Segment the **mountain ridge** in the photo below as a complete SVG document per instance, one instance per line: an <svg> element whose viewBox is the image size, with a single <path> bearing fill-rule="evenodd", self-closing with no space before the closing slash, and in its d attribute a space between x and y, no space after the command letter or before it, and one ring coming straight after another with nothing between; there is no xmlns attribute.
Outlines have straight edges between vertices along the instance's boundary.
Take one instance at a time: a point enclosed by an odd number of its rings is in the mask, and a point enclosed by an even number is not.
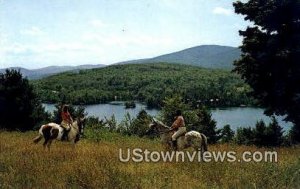
<svg viewBox="0 0 300 189"><path fill-rule="evenodd" d="M23 75L29 79L41 79L41 78L53 75L64 72L71 71L76 71L88 69L99 68L107 66L103 64L95 64L97 65L89 64L85 64L87 65L71 66L49 66L41 68L33 69L29 69L21 67L12 67L1 69L0 68L0 73L4 73L6 69L13 69L20 70L20 71Z"/></svg>
<svg viewBox="0 0 300 189"><path fill-rule="evenodd" d="M241 54L241 52L238 48L234 47L217 45L202 45L198 46L192 47L171 53L165 54L151 58L139 59L119 62L110 65L123 64L134 64L157 63L163 63L161 62L176 64L181 64L198 66L200 67L214 69L222 69L231 70L233 67L233 62L239 58ZM42 68L36 69L28 69L20 67L12 67L7 69L19 69L23 75L29 79L38 79L60 73L68 71L75 71L105 67L107 65L101 64L95 64L97 65L89 64L84 65L74 66L50 66ZM5 69L0 69L0 73L4 73Z"/></svg>
<svg viewBox="0 0 300 189"><path fill-rule="evenodd" d="M199 46L192 47L171 53L166 54L150 58L134 60L127 61L116 63L119 64L129 64L136 63L134 64L155 63L166 62L170 63L185 64L198 66L206 68L214 68L231 70L233 67L233 62L239 58L242 52L236 47L225 46L217 45L201 45Z"/></svg>

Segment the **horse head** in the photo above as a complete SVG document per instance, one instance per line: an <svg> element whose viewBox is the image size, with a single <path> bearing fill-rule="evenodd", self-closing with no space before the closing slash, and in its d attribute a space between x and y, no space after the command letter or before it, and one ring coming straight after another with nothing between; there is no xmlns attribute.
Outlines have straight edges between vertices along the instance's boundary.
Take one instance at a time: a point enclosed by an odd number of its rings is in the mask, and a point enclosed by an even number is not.
<svg viewBox="0 0 300 189"><path fill-rule="evenodd" d="M148 134L151 131L155 131L159 133L168 131L171 129L165 125L160 121L153 117L152 120L153 121L149 124L149 128L147 132Z"/></svg>
<svg viewBox="0 0 300 189"><path fill-rule="evenodd" d="M84 126L85 118L83 117L78 117L77 119L76 117L76 121L72 124L76 127L77 127L79 134L83 135Z"/></svg>

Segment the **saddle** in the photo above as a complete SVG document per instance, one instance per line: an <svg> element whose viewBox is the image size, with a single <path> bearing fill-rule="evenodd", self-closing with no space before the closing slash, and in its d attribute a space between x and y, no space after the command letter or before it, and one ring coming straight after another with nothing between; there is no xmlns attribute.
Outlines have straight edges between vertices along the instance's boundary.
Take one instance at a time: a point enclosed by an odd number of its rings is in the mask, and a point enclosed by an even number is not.
<svg viewBox="0 0 300 189"><path fill-rule="evenodd" d="M180 135L178 135L176 140L180 137L186 134L188 131L183 131L185 132L180 133ZM174 130L172 130L171 132L172 136L174 133L178 131L178 129Z"/></svg>
<svg viewBox="0 0 300 189"><path fill-rule="evenodd" d="M187 132L188 131L185 131L181 133L177 136L175 141L171 140L170 142L173 149L174 148L176 151L177 149L177 142L180 137L185 135ZM177 130L173 132L172 135L176 132L179 130Z"/></svg>

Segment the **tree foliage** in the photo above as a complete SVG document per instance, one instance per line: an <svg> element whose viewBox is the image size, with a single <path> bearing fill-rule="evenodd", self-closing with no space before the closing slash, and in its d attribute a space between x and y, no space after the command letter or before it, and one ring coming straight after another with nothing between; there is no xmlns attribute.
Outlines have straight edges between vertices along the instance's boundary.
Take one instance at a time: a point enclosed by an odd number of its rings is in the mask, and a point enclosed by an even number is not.
<svg viewBox="0 0 300 189"><path fill-rule="evenodd" d="M161 115L160 115L163 121L166 125L171 126L172 124L175 120L176 110L181 110L184 118L185 119L185 123L188 131L194 130L200 132L204 134L208 137L208 142L211 143L215 143L219 140L220 136L220 132L221 131L216 128L216 121L211 118L211 113L205 107L201 106L195 109L190 104L186 104L183 100L179 95L175 95L172 97L167 97L163 102L163 107L161 111Z"/></svg>
<svg viewBox="0 0 300 189"><path fill-rule="evenodd" d="M151 122L151 118L153 118L149 115L147 113L145 110L141 110L138 114L136 118L131 119L130 116L125 116L125 120L123 121L119 127L122 134L131 135L135 135L141 137L146 136L144 135L150 136L150 134L147 134L147 132L149 129L149 125ZM151 133L151 136L153 139L153 133Z"/></svg>
<svg viewBox="0 0 300 189"><path fill-rule="evenodd" d="M3 128L11 130L19 130L24 131L32 129L43 122L43 121L48 120L49 116L44 110L41 103L34 92L33 87L29 83L27 79L22 77L22 75L19 71L13 70L6 70L6 72L0 75L0 128Z"/></svg>
<svg viewBox="0 0 300 189"><path fill-rule="evenodd" d="M186 115L189 108L187 104L184 103L182 97L178 95L174 95L173 97L166 97L163 102L163 107L160 113L163 120L162 120L167 126L171 126L176 116L176 112L177 110L181 110L184 118L188 116Z"/></svg>
<svg viewBox="0 0 300 189"><path fill-rule="evenodd" d="M230 125L225 125L221 130L221 142L226 143L231 142L233 140L235 132L234 134L234 132L231 128Z"/></svg>
<svg viewBox="0 0 300 189"><path fill-rule="evenodd" d="M272 122L268 125L266 125L262 120L257 122L255 128L248 127L246 128L238 128L235 140L236 140L236 143L241 144L247 145L266 146L270 147L273 146L278 146L283 145L284 139L283 134L282 127L280 127L278 123L274 117L272 117Z"/></svg>
<svg viewBox="0 0 300 189"><path fill-rule="evenodd" d="M238 144L249 145L254 144L253 139L254 141L254 133L252 128L250 127L241 127L243 128L238 128L236 132L235 142Z"/></svg>
<svg viewBox="0 0 300 189"><path fill-rule="evenodd" d="M104 68L88 70L83 70L77 73L70 72L64 73L38 80L33 82L40 96L44 102L56 103L65 102L73 104L85 104L104 103L115 100L130 101L134 100L146 102L149 107L161 107L165 98L176 94L180 94L184 100L189 100L195 106L199 104L210 106L238 106L241 104L251 105L255 102L245 94L251 89L237 75L224 70L214 70L201 68L193 66L158 63L157 64L117 65L109 66Z"/></svg>
<svg viewBox="0 0 300 189"><path fill-rule="evenodd" d="M250 0L244 3L239 1L234 4L236 13L244 15L246 20L250 21L254 24L247 27L246 31L240 31L240 35L243 36L243 43L241 47L242 53L241 59L235 62L235 71L240 74L253 89L252 95L257 99L259 99L262 105L267 108L265 112L269 115L276 114L283 115L287 115L286 120L293 122L294 124L293 132L294 140L300 142L300 77L300 66L299 62L300 58L300 1L296 0L272 0L267 1L255 0Z"/></svg>
<svg viewBox="0 0 300 189"><path fill-rule="evenodd" d="M74 122L75 120L75 118L81 118L86 116L88 114L85 112L85 108L82 106L75 107L74 105L69 105L68 110L70 114L73 119ZM59 124L62 122L62 116L61 118L62 108L63 104L56 104L55 107L55 109L52 116L51 120L56 123Z"/></svg>
<svg viewBox="0 0 300 189"><path fill-rule="evenodd" d="M199 131L205 134L208 138L208 142L211 143L216 143L221 137L220 132L222 131L219 129L217 129L216 121L213 119L210 111L204 107L202 107L195 110L198 118L196 124L198 124L200 127Z"/></svg>

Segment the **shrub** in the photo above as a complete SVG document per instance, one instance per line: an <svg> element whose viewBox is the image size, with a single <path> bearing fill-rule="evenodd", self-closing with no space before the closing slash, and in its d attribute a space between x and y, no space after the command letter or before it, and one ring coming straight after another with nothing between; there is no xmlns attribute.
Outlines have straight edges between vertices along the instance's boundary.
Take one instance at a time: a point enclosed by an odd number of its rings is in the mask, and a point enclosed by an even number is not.
<svg viewBox="0 0 300 189"><path fill-rule="evenodd" d="M101 134L104 130L104 128L105 124L103 120L99 120L99 118L95 117L89 117L87 118L86 118L84 130L84 137L92 140L98 142L101 140Z"/></svg>
<svg viewBox="0 0 300 189"><path fill-rule="evenodd" d="M274 146L278 146L289 143L287 137L285 139L283 136L282 126L281 128L278 124L278 123L274 117L272 117L272 121L267 127L266 125L262 120L256 123L256 127L252 129L253 128L240 128L237 130L237 134L235 140L238 144L251 145L253 144L260 147L263 146L267 146L269 147Z"/></svg>
<svg viewBox="0 0 300 189"><path fill-rule="evenodd" d="M212 119L211 114L210 110L209 112L205 107L203 107L196 110L196 113L198 117L198 121L199 125L200 126L199 131L206 135L208 138L208 143L215 143L221 138L220 135L221 130L217 129L216 125L216 121Z"/></svg>
<svg viewBox="0 0 300 189"><path fill-rule="evenodd" d="M278 123L274 116L273 118L272 116L272 121L266 129L267 143L266 145L269 146L278 146L282 145L284 140L282 128Z"/></svg>
<svg viewBox="0 0 300 189"><path fill-rule="evenodd" d="M238 128L237 131L236 135L235 140L236 143L242 145L240 144L246 145L250 145L254 143L253 141L254 137L254 132L252 128L250 127L247 127L243 128Z"/></svg>
<svg viewBox="0 0 300 189"><path fill-rule="evenodd" d="M235 132L234 134L234 132L231 128L230 125L225 125L221 130L221 142L224 143L231 142L233 140Z"/></svg>
<svg viewBox="0 0 300 189"><path fill-rule="evenodd" d="M202 106L197 109L192 108L189 104L184 103L182 97L178 96L180 95L176 95L173 97L169 97L164 100L164 105L162 108L161 112L161 116L163 121L166 125L171 126L174 121L174 119L176 114L176 110L181 110L186 124L187 130L194 130L200 132L204 134L208 137L208 142L211 143L215 143L219 140L220 136L219 137L220 132L221 131L216 128L216 121L211 118L211 114L209 110Z"/></svg>

